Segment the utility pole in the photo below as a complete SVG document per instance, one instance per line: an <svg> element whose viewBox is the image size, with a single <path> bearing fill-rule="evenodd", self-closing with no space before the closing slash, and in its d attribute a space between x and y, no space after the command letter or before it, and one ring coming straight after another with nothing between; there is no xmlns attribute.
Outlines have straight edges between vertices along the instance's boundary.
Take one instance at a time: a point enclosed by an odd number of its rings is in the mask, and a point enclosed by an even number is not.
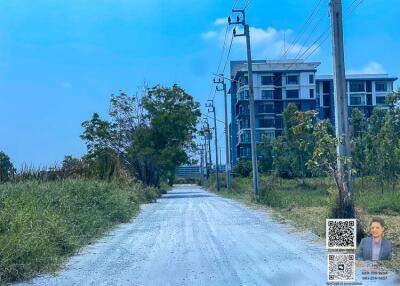
<svg viewBox="0 0 400 286"><path fill-rule="evenodd" d="M200 144L200 162L201 160L200 167L200 185L203 186L204 184L204 169L203 162L204 164L203 157L203 150L204 152L203 148L204 148L203 144Z"/></svg>
<svg viewBox="0 0 400 286"><path fill-rule="evenodd" d="M207 155L208 153L208 163L207 163L206 163L207 172L207 178L209 178L211 174L212 165L211 150L211 143L210 141L212 136L211 135L210 129L208 121L208 118L205 118L204 121L204 126L205 124L204 131L205 129L204 136L205 143L206 157L206 161L207 162ZM207 150L208 148L208 152Z"/></svg>
<svg viewBox="0 0 400 286"><path fill-rule="evenodd" d="M257 154L256 138L255 123L255 108L254 104L253 81L252 60L251 53L250 34L249 30L249 26L245 20L245 10L237 10L233 9L231 13L239 13L243 16L241 20L239 16L236 17L236 22L232 22L230 17L228 17L228 23L231 25L242 25L244 28L244 34L236 34L236 28L233 29L233 33L234 37L244 36L246 37L247 55L248 75L249 97L250 124L251 134L251 151L252 155L253 185L255 199L259 199L259 186L258 177Z"/></svg>
<svg viewBox="0 0 400 286"><path fill-rule="evenodd" d="M225 119L225 139L226 159L226 188L231 191L230 165L231 167L230 160L230 156L229 131L228 118L227 97L227 92L226 85L224 79L224 75L220 73L218 80L214 78L214 83L217 84L216 89L218 91L223 91L224 93L224 99ZM218 88L218 84L222 84L222 89Z"/></svg>
<svg viewBox="0 0 400 286"><path fill-rule="evenodd" d="M205 107L207 107L209 112L212 112L213 112L214 116L214 139L215 145L216 171L217 190L219 193L220 189L219 172L219 168L218 150L217 133L216 114L215 109L214 102L213 100L209 100L210 103ZM211 111L210 110L211 108Z"/></svg>
<svg viewBox="0 0 400 286"><path fill-rule="evenodd" d="M331 0L330 5L330 10L332 33L333 68L334 72L334 93L335 115L336 137L341 139L337 146L338 161L337 161L342 190L339 190L340 209L343 217L347 218L354 217L354 212L353 191L351 179L348 163L343 160L351 157L348 116L348 102L346 81L345 74L344 53L342 13L342 0Z"/></svg>
<svg viewBox="0 0 400 286"><path fill-rule="evenodd" d="M207 180L209 177L208 166L207 147L207 143L206 134L203 135L204 142L203 147L204 145L204 156L205 162L206 176ZM203 130L205 130L205 126L203 126Z"/></svg>

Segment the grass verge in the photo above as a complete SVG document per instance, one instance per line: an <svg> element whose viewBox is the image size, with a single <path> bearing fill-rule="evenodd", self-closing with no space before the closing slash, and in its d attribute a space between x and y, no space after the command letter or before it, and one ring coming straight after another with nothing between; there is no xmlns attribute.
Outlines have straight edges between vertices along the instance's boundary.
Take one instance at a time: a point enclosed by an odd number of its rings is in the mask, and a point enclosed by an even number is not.
<svg viewBox="0 0 400 286"><path fill-rule="evenodd" d="M325 221L330 215L330 203L328 190L333 187L332 183L327 179L311 178L306 179L304 183L296 180L281 180L270 177L260 177L260 191L262 194L262 199L257 202L253 199L252 186L251 178L234 178L232 184L232 191L222 188L218 194L231 199L237 200L249 205L256 205L266 208L279 221L286 220L299 229L311 231L320 237L325 241ZM365 178L362 186L360 181L356 179L355 186L355 201L358 218L366 233L369 233L369 223L374 216L378 216L384 219L386 224L385 237L393 241L393 259L390 261L380 262L381 265L400 273L400 192L385 191L382 195L378 184L371 178ZM209 191L216 192L215 180L212 179L207 182L206 187ZM224 178L222 178L222 187L224 184Z"/></svg>
<svg viewBox="0 0 400 286"><path fill-rule="evenodd" d="M91 180L66 180L53 182L42 182L32 181L13 184L0 184L0 284L29 279L43 272L51 272L57 270L68 257L76 253L81 247L94 241L117 224L127 222L138 212L140 203L155 201L159 195L159 191L153 188L149 188L136 183L123 184L109 183Z"/></svg>

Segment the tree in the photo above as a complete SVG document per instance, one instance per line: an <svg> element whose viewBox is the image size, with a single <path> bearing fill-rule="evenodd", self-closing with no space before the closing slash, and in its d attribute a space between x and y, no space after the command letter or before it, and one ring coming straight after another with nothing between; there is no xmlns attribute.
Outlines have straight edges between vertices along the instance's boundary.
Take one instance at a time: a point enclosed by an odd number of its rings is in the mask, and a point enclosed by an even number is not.
<svg viewBox="0 0 400 286"><path fill-rule="evenodd" d="M82 177L84 174L84 164L82 160L77 158L75 158L69 155L68 155L64 157L61 168L63 176L68 178L73 177Z"/></svg>
<svg viewBox="0 0 400 286"><path fill-rule="evenodd" d="M288 158L291 166L291 170L294 176L301 178L303 185L304 183L304 179L307 175L308 171L306 164L311 157L312 152L314 148L314 143L311 129L304 128L299 132L299 128L301 129L304 122L302 117L306 114L303 112L299 112L295 104L289 104L283 113L284 127L283 135L286 145L287 143L286 155ZM314 119L316 113L309 113L314 115L310 119Z"/></svg>
<svg viewBox="0 0 400 286"><path fill-rule="evenodd" d="M87 147L88 153L85 157L86 160L91 161L91 166L96 168L97 177L102 180L111 180L113 176L121 166L121 163L118 156L118 150L119 144L118 137L115 131L115 124L109 122L101 119L98 113L94 113L91 120L82 122L82 126L84 131L81 137L85 142Z"/></svg>
<svg viewBox="0 0 400 286"><path fill-rule="evenodd" d="M384 183L384 174L383 176L384 168L383 161L379 157L383 154L379 152L380 148L380 143L381 137L380 133L381 129L385 123L385 111L379 107L375 107L373 111L371 116L368 120L368 129L367 133L365 137L365 148L366 162L366 166L368 173L378 177L381 185L381 190L383 193Z"/></svg>
<svg viewBox="0 0 400 286"><path fill-rule="evenodd" d="M364 115L358 108L354 108L352 111L351 128L351 140L352 162L352 166L361 177L362 183L362 189L364 184L364 175L367 171L366 159L365 148L365 135L367 131L368 124L366 119Z"/></svg>
<svg viewBox="0 0 400 286"><path fill-rule="evenodd" d="M146 111L145 118L149 124L139 128L135 133L130 147L128 153L130 160L135 167L136 175L140 178L144 179L146 183L157 186L162 178L167 180L172 184L177 166L188 162L189 158L188 153L195 148L194 139L198 120L201 115L199 107L199 103L194 101L193 97L188 94L180 87L176 83L170 88L157 86L149 89L146 95L142 98L141 105Z"/></svg>
<svg viewBox="0 0 400 286"><path fill-rule="evenodd" d="M252 170L252 164L251 160L240 160L234 167L234 173L237 174L242 177L250 177Z"/></svg>
<svg viewBox="0 0 400 286"><path fill-rule="evenodd" d="M400 98L400 91L391 94L387 97L386 102L388 104L389 108L385 115L383 124L378 135L380 145L377 151L379 161L381 161L379 165L381 168L380 172L381 178L382 192L384 181L391 183L393 193L398 180L400 169L400 110L398 105Z"/></svg>
<svg viewBox="0 0 400 286"><path fill-rule="evenodd" d="M16 170L13 165L9 157L4 152L0 151L0 183L10 181L8 180L12 179L15 174Z"/></svg>
<svg viewBox="0 0 400 286"><path fill-rule="evenodd" d="M263 137L262 135L262 142L258 145L258 149L260 157L259 162L260 162L259 167L261 172L268 173L272 170L273 162L273 139L269 137L264 135Z"/></svg>
<svg viewBox="0 0 400 286"><path fill-rule="evenodd" d="M312 169L317 170L320 172L325 172L331 176L335 182L336 188L332 195L333 199L334 199L331 211L333 216L337 218L353 218L355 213L354 205L351 197L345 195L345 189L338 168L338 160L342 160L347 169L350 169L349 165L351 162L350 158L340 158L337 154L336 148L342 139L335 137L331 123L327 120L324 120L315 122L315 111L309 111L300 114L300 124L294 128L296 133L305 132L312 135L314 146L310 160L307 162L307 166Z"/></svg>

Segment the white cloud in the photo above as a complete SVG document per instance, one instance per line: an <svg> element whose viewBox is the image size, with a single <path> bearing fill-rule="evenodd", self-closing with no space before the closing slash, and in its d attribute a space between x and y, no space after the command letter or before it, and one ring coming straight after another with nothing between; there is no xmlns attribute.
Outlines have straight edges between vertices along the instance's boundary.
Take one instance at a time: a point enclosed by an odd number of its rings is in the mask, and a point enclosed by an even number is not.
<svg viewBox="0 0 400 286"><path fill-rule="evenodd" d="M227 18L217 18L213 23L214 26L219 26L227 24L228 20Z"/></svg>
<svg viewBox="0 0 400 286"><path fill-rule="evenodd" d="M207 31L209 32L205 32L201 34L201 37L206 40L207 40L217 37L218 33L217 31Z"/></svg>
<svg viewBox="0 0 400 286"><path fill-rule="evenodd" d="M385 74L387 73L383 66L381 64L374 61L370 61L363 69L359 70L348 70L347 73L350 74Z"/></svg>
<svg viewBox="0 0 400 286"><path fill-rule="evenodd" d="M280 59L284 52L284 49L290 46L293 36L293 31L289 29L285 30L286 29L279 30L273 27L269 27L265 29L256 27L250 27L251 45L254 59ZM315 46L304 46L296 43L289 51L286 57L288 59L301 56L307 49L309 49L305 56L312 51L319 52L320 48ZM201 37L206 40L217 38L222 45L225 35L225 27L220 27L201 34ZM246 47L245 37L235 37L233 44L237 49L233 49L232 53L242 55L243 51ZM221 18L214 20L214 25L222 25L222 21L226 21L226 19ZM242 30L236 29L237 34L243 34ZM230 36L228 36L228 44L230 40ZM287 39L285 43L285 38Z"/></svg>

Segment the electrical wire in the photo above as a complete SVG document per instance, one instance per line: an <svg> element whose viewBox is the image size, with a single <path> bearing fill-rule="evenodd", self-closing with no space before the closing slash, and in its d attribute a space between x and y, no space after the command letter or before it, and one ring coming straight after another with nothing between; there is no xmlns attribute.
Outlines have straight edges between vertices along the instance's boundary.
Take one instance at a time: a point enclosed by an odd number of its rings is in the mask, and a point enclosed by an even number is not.
<svg viewBox="0 0 400 286"><path fill-rule="evenodd" d="M251 3L251 0L247 0L246 4L244 5L243 10L246 10Z"/></svg>
<svg viewBox="0 0 400 286"><path fill-rule="evenodd" d="M280 59L281 60L287 56L289 52L293 49L300 40L303 35L307 29L309 24L310 24L313 22L311 21L315 14L321 9L321 5L323 0L317 0L316 5L315 3L314 8L311 13L306 20L306 21L302 26L299 33L295 39L284 53Z"/></svg>

